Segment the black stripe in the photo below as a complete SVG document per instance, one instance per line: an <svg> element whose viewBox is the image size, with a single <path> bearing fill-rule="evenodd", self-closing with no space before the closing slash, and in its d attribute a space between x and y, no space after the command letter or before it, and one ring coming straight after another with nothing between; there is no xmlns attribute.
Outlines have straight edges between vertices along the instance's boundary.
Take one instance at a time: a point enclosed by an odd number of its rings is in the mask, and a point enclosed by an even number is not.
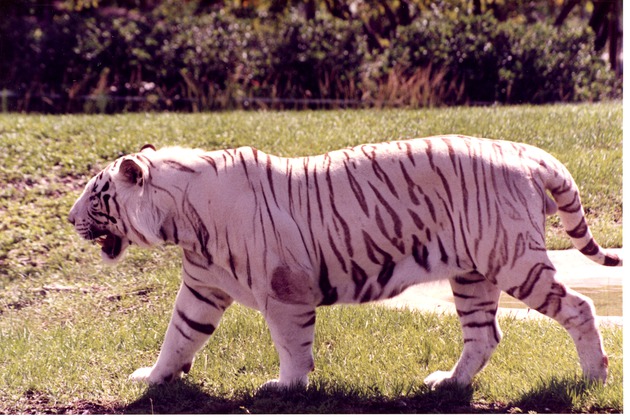
<svg viewBox="0 0 630 420"><path fill-rule="evenodd" d="M178 233L178 229L174 218L172 219L173 235L173 240L176 245L179 243Z"/></svg>
<svg viewBox="0 0 630 420"><path fill-rule="evenodd" d="M468 241L464 241L464 247L466 254L468 257L470 263L472 264L473 268L476 268L476 265L470 251ZM461 218L459 219L460 225L460 231L463 238L465 238L468 236L465 231L464 233L464 228L463 219Z"/></svg>
<svg viewBox="0 0 630 420"><path fill-rule="evenodd" d="M428 159L430 167L434 170L435 170L435 165L433 161L432 145L432 141L430 140L426 140L426 143L427 147L425 151L425 153Z"/></svg>
<svg viewBox="0 0 630 420"><path fill-rule="evenodd" d="M430 271L430 266L428 258L429 256L428 248L423 243L422 245L416 235L411 236L413 239L412 254L416 263L428 272Z"/></svg>
<svg viewBox="0 0 630 420"><path fill-rule="evenodd" d="M184 283L184 284L194 297L203 302L207 304L212 306L217 309L220 309L218 305L216 303L205 297L188 285L188 284ZM187 272L186 274L192 278Z"/></svg>
<svg viewBox="0 0 630 420"><path fill-rule="evenodd" d="M457 167L456 162L456 154L452 145L451 139L447 137L444 137L440 139L446 144L448 152L449 157L454 170L456 171Z"/></svg>
<svg viewBox="0 0 630 420"><path fill-rule="evenodd" d="M408 209L408 212L417 228L421 230L424 229L425 225L424 224L418 215L410 209Z"/></svg>
<svg viewBox="0 0 630 420"><path fill-rule="evenodd" d="M538 307L534 309L543 314L547 315L551 317L555 317L562 309L562 299L567 295L566 288L562 284L558 283L553 283L551 289L545 299L544 303ZM567 321L565 320L565 326ZM581 304L577 306L581 306Z"/></svg>
<svg viewBox="0 0 630 420"><path fill-rule="evenodd" d="M471 309L473 310L466 311L458 310L456 311L458 316L460 317L467 316L474 314L475 314L481 310L477 309Z"/></svg>
<svg viewBox="0 0 630 420"><path fill-rule="evenodd" d="M372 164L373 170L378 179L386 184L391 193L397 198L399 198L398 194L394 186L389 178L386 173L380 166L375 159L374 161L373 159Z"/></svg>
<svg viewBox="0 0 630 420"><path fill-rule="evenodd" d="M355 178L351 173L346 162L343 163L346 169L347 177L348 175L349 184L361 208L365 214L369 217L369 211L365 197L360 185Z"/></svg>
<svg viewBox="0 0 630 420"><path fill-rule="evenodd" d="M213 259L207 248L210 235L204 223L199 214L188 198L188 191L185 190L183 206L183 210L195 233L201 249L200 250L201 254L205 257L209 265L212 265Z"/></svg>
<svg viewBox="0 0 630 420"><path fill-rule="evenodd" d="M482 328L491 327L493 331L494 339L496 343L500 342L500 338L498 332L496 328L496 325L494 320L490 321L484 322L473 322L463 325L462 324L463 328Z"/></svg>
<svg viewBox="0 0 630 420"><path fill-rule="evenodd" d="M179 171L190 173L197 173L197 171L193 169L174 160L173 160L168 159L163 161L163 163Z"/></svg>
<svg viewBox="0 0 630 420"><path fill-rule="evenodd" d="M404 166L402 160L400 163L400 167L403 174L403 176L407 184L408 193L412 203L416 205L420 204L420 202L417 196L414 191L414 189L416 186L408 174Z"/></svg>
<svg viewBox="0 0 630 420"><path fill-rule="evenodd" d="M396 236L400 238L402 235L402 224L397 212L393 209L391 205L387 202L375 187L368 180L368 184L372 189L376 197L383 206L387 211L392 219L394 226L394 232Z"/></svg>
<svg viewBox="0 0 630 420"><path fill-rule="evenodd" d="M484 277L474 278L468 278L457 276L453 279L457 284L464 285L468 285L478 283L480 283L486 280Z"/></svg>
<svg viewBox="0 0 630 420"><path fill-rule="evenodd" d="M338 210L334 200L334 194L333 185L329 169L328 167L326 170L326 181L328 186L329 192L330 207L331 207L335 220L338 220L342 227L347 253L352 257L354 253L350 231L349 225L346 221L341 215Z"/></svg>
<svg viewBox="0 0 630 420"><path fill-rule="evenodd" d="M582 254L590 256L596 255L600 250L600 248L593 238L591 238L591 239L586 246L579 250Z"/></svg>
<svg viewBox="0 0 630 420"><path fill-rule="evenodd" d="M266 168L268 183L271 190L272 196L277 207L278 205L273 180L273 174L272 167L271 158L268 154L267 157Z"/></svg>
<svg viewBox="0 0 630 420"><path fill-rule="evenodd" d="M215 171L216 174L218 174L218 169L216 163L213 158L207 155L201 155L200 158L202 159L212 166Z"/></svg>
<svg viewBox="0 0 630 420"><path fill-rule="evenodd" d="M377 281L381 287L385 287L390 280L393 274L396 264L392 261L390 256L390 258L386 259L378 276Z"/></svg>
<svg viewBox="0 0 630 420"><path fill-rule="evenodd" d="M109 214L111 213L110 208L109 201L111 197L109 194L105 194L102 196L102 200L105 206L107 214Z"/></svg>
<svg viewBox="0 0 630 420"><path fill-rule="evenodd" d="M448 200L451 210L453 207L453 198L451 193L450 186L448 181L442 172L439 168L438 169L437 167L435 171L440 178L444 189L447 195Z"/></svg>
<svg viewBox="0 0 630 420"><path fill-rule="evenodd" d="M518 295L513 295L520 300L525 299L530 296L534 289L537 283L544 272L549 270L555 273L555 269L551 266L547 265L543 263L536 263L530 270L525 281L518 287Z"/></svg>
<svg viewBox="0 0 630 420"><path fill-rule="evenodd" d="M362 297L361 296L360 303L363 303L371 301L373 296L373 289L372 285L369 285Z"/></svg>
<svg viewBox="0 0 630 420"><path fill-rule="evenodd" d="M177 313L186 324L192 329L200 333L207 335L211 335L215 330L215 326L211 324L205 324L194 321L190 319L186 316L184 312L177 308Z"/></svg>
<svg viewBox="0 0 630 420"><path fill-rule="evenodd" d="M584 218L582 218L579 223L575 228L571 230L567 230L566 232L570 237L575 238L581 238L585 236L588 230L588 227Z"/></svg>
<svg viewBox="0 0 630 420"><path fill-rule="evenodd" d="M151 160L149 158L142 154L134 154L135 157L142 162L149 166L154 168L155 166Z"/></svg>
<svg viewBox="0 0 630 420"><path fill-rule="evenodd" d="M411 143L407 141L408 142L403 142L407 150L407 156L408 158L415 167L415 161L414 156L412 150Z"/></svg>
<svg viewBox="0 0 630 420"><path fill-rule="evenodd" d="M301 324L301 327L305 328L314 325L316 321L316 315L313 315L310 319L303 324Z"/></svg>
<svg viewBox="0 0 630 420"><path fill-rule="evenodd" d="M570 203L559 206L559 210L563 212L570 213L574 213L580 211L582 207L579 195L576 190L574 194L572 201Z"/></svg>
<svg viewBox="0 0 630 420"><path fill-rule="evenodd" d="M322 300L318 306L323 306L330 305L334 304L338 299L337 289L331 286L330 280L328 276L328 269L325 261L323 255L323 253L320 246L320 265L319 286L323 296Z"/></svg>
<svg viewBox="0 0 630 420"><path fill-rule="evenodd" d="M193 253L185 250L184 253L184 257L187 263L191 264L193 266L203 269L208 269L209 265L204 265L193 260L189 253L194 257L196 254Z"/></svg>
<svg viewBox="0 0 630 420"><path fill-rule="evenodd" d="M247 245L244 246L246 246L245 253L247 259L246 260L246 268L247 282L248 286L251 290L252 284L251 267L249 256L249 253L247 249Z"/></svg>
<svg viewBox="0 0 630 420"><path fill-rule="evenodd" d="M552 193L553 197L563 194L571 189L571 183L564 179L562 185L550 190Z"/></svg>
<svg viewBox="0 0 630 420"><path fill-rule="evenodd" d="M433 221L435 222L437 221L436 216L435 209L430 199L425 194L425 201L427 205L429 212Z"/></svg>
<svg viewBox="0 0 630 420"><path fill-rule="evenodd" d="M237 274L235 268L235 263L233 255L230 246L228 233L226 230L225 240L227 248L228 254L228 258L229 264L232 274L235 279L238 279Z"/></svg>
<svg viewBox="0 0 630 420"><path fill-rule="evenodd" d="M355 261L351 262L352 267L351 272L352 270L352 279L355 286L355 290L354 299L358 299L358 297L365 284L367 281L367 274L363 268L358 265Z"/></svg>
<svg viewBox="0 0 630 420"><path fill-rule="evenodd" d="M109 222L113 224L115 224L117 223L117 219L105 213L101 212L94 212L94 216L99 216L104 218Z"/></svg>
<svg viewBox="0 0 630 420"><path fill-rule="evenodd" d="M437 237L439 249L440 251L440 260L444 263L446 264L448 261L448 255L447 255L444 247L440 238L438 237Z"/></svg>
<svg viewBox="0 0 630 420"><path fill-rule="evenodd" d="M249 179L249 176L247 166L247 160L245 156L243 154L240 150L238 155L242 164L243 168L245 172L245 176Z"/></svg>
<svg viewBox="0 0 630 420"><path fill-rule="evenodd" d="M339 251L335 245L334 241L331 235L330 231L328 231L328 241L332 251L337 259L341 265L343 271L346 273L348 272L346 264L343 256Z"/></svg>
<svg viewBox="0 0 630 420"><path fill-rule="evenodd" d="M465 328L483 328L491 326L492 328L494 325L494 321L488 321L484 322L472 322L461 325Z"/></svg>
<svg viewBox="0 0 630 420"><path fill-rule="evenodd" d="M317 168L315 165L313 168L313 177L316 195L318 208L319 210L321 223L324 224L323 206L320 191L318 178L317 173Z"/></svg>
<svg viewBox="0 0 630 420"><path fill-rule="evenodd" d="M605 256L604 265L607 266L616 266L620 265L621 260L620 260L619 256L610 254L609 254Z"/></svg>
<svg viewBox="0 0 630 420"><path fill-rule="evenodd" d="M453 296L457 298L465 299L476 298L476 296L472 295L468 295L456 292L453 291Z"/></svg>
<svg viewBox="0 0 630 420"><path fill-rule="evenodd" d="M192 341L192 338L183 331L177 324L173 324L179 333L185 338L190 341Z"/></svg>

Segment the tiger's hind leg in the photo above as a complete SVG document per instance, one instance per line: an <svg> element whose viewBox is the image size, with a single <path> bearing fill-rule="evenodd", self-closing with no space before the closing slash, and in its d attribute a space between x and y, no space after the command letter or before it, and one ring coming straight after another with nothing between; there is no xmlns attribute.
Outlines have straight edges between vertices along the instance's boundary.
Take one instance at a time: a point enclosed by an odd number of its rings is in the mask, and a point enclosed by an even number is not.
<svg viewBox="0 0 630 420"><path fill-rule="evenodd" d="M483 276L476 272L465 275L450 279L456 307L463 333L464 347L459 360L451 371L437 371L428 376L424 382L432 388L452 383L467 387L472 381L473 376L485 366L501 339L502 334L496 318L500 290Z"/></svg>
<svg viewBox="0 0 630 420"><path fill-rule="evenodd" d="M595 312L592 300L566 287L555 279L555 268L545 253L538 259L529 258L525 261L518 260L513 271L505 272L501 271L497 278L502 289L512 296L524 302L531 308L555 320L565 328L572 338L576 347L583 373L588 379L605 382L607 377L608 367L608 359L603 348L602 339L596 323ZM516 278L514 273L521 273L521 281L517 284L513 284ZM522 273L527 273L524 280Z"/></svg>
<svg viewBox="0 0 630 420"><path fill-rule="evenodd" d="M277 380L268 381L263 387L273 387L308 386L308 374L315 368L312 348L314 337L316 314L315 307L307 304L288 303L269 298L264 313L272 338L280 360L280 374Z"/></svg>

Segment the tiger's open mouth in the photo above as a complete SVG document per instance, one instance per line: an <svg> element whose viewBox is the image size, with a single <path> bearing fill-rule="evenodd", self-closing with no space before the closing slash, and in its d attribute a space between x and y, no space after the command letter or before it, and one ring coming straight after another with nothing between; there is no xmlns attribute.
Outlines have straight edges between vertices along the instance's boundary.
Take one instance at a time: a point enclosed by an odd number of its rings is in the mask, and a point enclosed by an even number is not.
<svg viewBox="0 0 630 420"><path fill-rule="evenodd" d="M113 260L117 258L121 254L122 250L122 238L119 237L108 232L103 232L95 238L94 241L101 246L102 252L109 258Z"/></svg>

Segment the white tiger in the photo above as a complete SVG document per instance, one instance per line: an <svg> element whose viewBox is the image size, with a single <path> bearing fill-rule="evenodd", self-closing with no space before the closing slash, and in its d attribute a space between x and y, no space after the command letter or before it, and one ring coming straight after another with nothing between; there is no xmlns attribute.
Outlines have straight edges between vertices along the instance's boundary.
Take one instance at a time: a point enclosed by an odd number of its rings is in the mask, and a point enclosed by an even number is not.
<svg viewBox="0 0 630 420"><path fill-rule="evenodd" d="M452 382L466 387L486 364L502 336L497 320L497 304L502 290L563 325L574 340L585 377L605 382L608 362L597 327L592 301L559 283L545 247L545 216L559 210L560 217L575 246L585 255L602 265L622 265L621 258L598 247L585 221L577 187L567 169L545 151L523 144L452 135L356 146L312 157L284 158L269 155L250 147L210 152L180 148L144 148L138 153L118 158L90 181L70 212L69 220L83 238L101 243L103 260L117 262L129 245L152 246L161 243L173 243L183 247L182 283L157 363L134 372L130 378L151 383L170 382L190 370L195 355L214 332L224 311L234 300L261 311L268 325L281 362L277 386L306 385L314 364L312 349L317 306L339 303L358 303L393 297L414 284L449 277L463 331L464 347L458 363L449 371L438 371L428 376L424 382L433 387Z"/></svg>

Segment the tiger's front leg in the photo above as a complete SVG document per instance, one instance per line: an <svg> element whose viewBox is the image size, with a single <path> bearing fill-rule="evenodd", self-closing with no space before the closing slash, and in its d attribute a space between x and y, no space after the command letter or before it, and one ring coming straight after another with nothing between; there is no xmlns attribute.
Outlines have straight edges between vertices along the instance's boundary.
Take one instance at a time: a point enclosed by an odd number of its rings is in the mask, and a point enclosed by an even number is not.
<svg viewBox="0 0 630 420"><path fill-rule="evenodd" d="M155 384L167 383L181 377L182 373L188 373L192 366L195 354L201 349L218 326L221 317L225 310L231 303L232 299L220 290L200 286L191 282L195 287L188 284L185 276L177 296L174 309L157 362L151 367L140 368L130 375L130 379Z"/></svg>

